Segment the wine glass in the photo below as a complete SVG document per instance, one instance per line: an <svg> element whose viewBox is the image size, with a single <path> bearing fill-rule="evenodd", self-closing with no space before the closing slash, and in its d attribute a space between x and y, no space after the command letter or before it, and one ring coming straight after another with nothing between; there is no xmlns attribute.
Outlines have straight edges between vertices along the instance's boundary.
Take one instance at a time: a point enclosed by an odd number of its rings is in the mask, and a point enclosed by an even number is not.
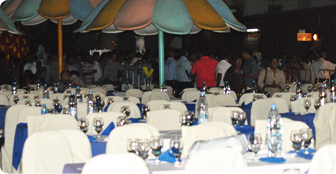
<svg viewBox="0 0 336 174"><path fill-rule="evenodd" d="M253 133L248 135L248 146L251 151L255 153L254 159L257 160L258 160L258 156L257 154L260 149L261 149L262 145L262 139L261 134L257 133Z"/></svg>
<svg viewBox="0 0 336 174"><path fill-rule="evenodd" d="M41 101L42 100L36 100L35 103L36 108L37 107L41 107L42 106Z"/></svg>
<svg viewBox="0 0 336 174"><path fill-rule="evenodd" d="M238 120L239 112L237 111L231 111L231 120L233 125L236 126Z"/></svg>
<svg viewBox="0 0 336 174"><path fill-rule="evenodd" d="M172 106L169 104L164 104L163 107L165 109L172 109Z"/></svg>
<svg viewBox="0 0 336 174"><path fill-rule="evenodd" d="M130 97L123 97L122 101L123 99L123 101L130 102Z"/></svg>
<svg viewBox="0 0 336 174"><path fill-rule="evenodd" d="M108 99L108 104L112 104L114 102L114 98L112 97L108 97L107 101Z"/></svg>
<svg viewBox="0 0 336 174"><path fill-rule="evenodd" d="M300 130L302 138L302 139L304 142L305 151L304 154L309 154L308 149L308 148L311 143L311 141L313 137L312 129L308 128L305 128Z"/></svg>
<svg viewBox="0 0 336 174"><path fill-rule="evenodd" d="M258 98L259 100L259 96L257 95L253 95L253 102L257 100Z"/></svg>
<svg viewBox="0 0 336 174"><path fill-rule="evenodd" d="M306 99L306 101L305 99L303 105L306 110L306 114L308 114L308 111L311 105L311 100L310 99Z"/></svg>
<svg viewBox="0 0 336 174"><path fill-rule="evenodd" d="M290 97L290 101L295 101L296 100L296 96L295 95L291 95Z"/></svg>
<svg viewBox="0 0 336 174"><path fill-rule="evenodd" d="M183 148L183 144L182 139L181 137L173 137L170 142L170 152L175 158L175 163L173 164L178 165L179 163L179 159L182 153Z"/></svg>
<svg viewBox="0 0 336 174"><path fill-rule="evenodd" d="M244 112L240 112L242 113L239 113L237 120L238 123L241 127L242 128L245 123L246 117L246 113Z"/></svg>
<svg viewBox="0 0 336 174"><path fill-rule="evenodd" d="M161 155L161 150L163 146L163 138L160 136L152 136L150 139L150 147L152 150L153 155L156 157L155 162L155 164L160 164L159 157L160 153Z"/></svg>
<svg viewBox="0 0 336 174"><path fill-rule="evenodd" d="M150 148L149 144L149 140L147 139L141 139L138 141L137 148L137 152L140 157L145 160L149 155L148 156L148 152Z"/></svg>
<svg viewBox="0 0 336 174"><path fill-rule="evenodd" d="M32 106L32 104L31 100L25 100L25 105L30 106Z"/></svg>
<svg viewBox="0 0 336 174"><path fill-rule="evenodd" d="M17 104L19 100L19 95L14 95L13 99L14 98L13 100L15 104Z"/></svg>
<svg viewBox="0 0 336 174"><path fill-rule="evenodd" d="M294 129L291 133L291 136L290 137L292 146L296 151L298 154L300 149L301 149L303 142L302 135L301 131L295 130ZM297 155L296 156L297 158Z"/></svg>
<svg viewBox="0 0 336 174"><path fill-rule="evenodd" d="M291 86L287 85L285 87L285 92L289 92L290 87Z"/></svg>
<svg viewBox="0 0 336 174"><path fill-rule="evenodd" d="M80 118L79 121L78 120L80 130L82 130L85 134L88 130L89 122L88 118Z"/></svg>
<svg viewBox="0 0 336 174"><path fill-rule="evenodd" d="M117 126L123 126L128 123L127 120L126 116L119 116L117 119Z"/></svg>
<svg viewBox="0 0 336 174"><path fill-rule="evenodd" d="M185 112L187 119L187 125L190 126L194 123L195 120L194 115L194 111L187 111Z"/></svg>
<svg viewBox="0 0 336 174"><path fill-rule="evenodd" d="M93 126L94 126L96 131L98 134L97 138L101 138L100 132L101 133L103 129L104 121L102 117L97 117L95 118L94 118L93 122Z"/></svg>
<svg viewBox="0 0 336 174"><path fill-rule="evenodd" d="M142 109L143 113L145 119L147 119L147 112L151 111L150 110L150 106L148 104L144 104L146 105L143 105Z"/></svg>
<svg viewBox="0 0 336 174"><path fill-rule="evenodd" d="M137 147L138 145L139 139L134 138L132 139L128 139L127 142L127 148L128 152L133 153L137 154L135 153L137 153L136 149L137 151Z"/></svg>
<svg viewBox="0 0 336 174"><path fill-rule="evenodd" d="M321 105L320 99L316 99L315 98L314 103L315 110L318 110Z"/></svg>
<svg viewBox="0 0 336 174"><path fill-rule="evenodd" d="M120 108L120 112L126 115L126 117L130 117L129 116L131 112L131 110L130 106L123 106Z"/></svg>
<svg viewBox="0 0 336 174"><path fill-rule="evenodd" d="M312 86L308 86L307 88L308 92L312 92L313 89Z"/></svg>
<svg viewBox="0 0 336 174"><path fill-rule="evenodd" d="M282 98L284 97L280 94L278 94L277 93L276 98Z"/></svg>
<svg viewBox="0 0 336 174"><path fill-rule="evenodd" d="M182 114L180 116L180 126L184 126L188 125L187 118L187 116Z"/></svg>

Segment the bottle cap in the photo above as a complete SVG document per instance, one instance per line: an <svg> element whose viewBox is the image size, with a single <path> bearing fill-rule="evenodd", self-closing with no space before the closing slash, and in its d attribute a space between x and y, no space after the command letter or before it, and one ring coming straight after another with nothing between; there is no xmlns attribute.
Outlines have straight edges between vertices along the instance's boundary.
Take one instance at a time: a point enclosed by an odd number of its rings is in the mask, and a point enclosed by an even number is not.
<svg viewBox="0 0 336 174"><path fill-rule="evenodd" d="M89 91L89 94L92 94L92 91Z"/></svg>
<svg viewBox="0 0 336 174"><path fill-rule="evenodd" d="M78 89L81 87L77 86L77 90Z"/></svg>
<svg viewBox="0 0 336 174"><path fill-rule="evenodd" d="M43 104L43 107L46 107L46 104Z"/></svg>
<svg viewBox="0 0 336 174"><path fill-rule="evenodd" d="M298 84L301 84L301 82L298 82Z"/></svg>
<svg viewBox="0 0 336 174"><path fill-rule="evenodd" d="M74 92L71 92L71 95L74 95Z"/></svg>
<svg viewBox="0 0 336 174"><path fill-rule="evenodd" d="M333 84L335 80L331 80L331 81Z"/></svg>
<svg viewBox="0 0 336 174"><path fill-rule="evenodd" d="M271 107L272 110L275 110L276 108L276 104L272 104Z"/></svg>

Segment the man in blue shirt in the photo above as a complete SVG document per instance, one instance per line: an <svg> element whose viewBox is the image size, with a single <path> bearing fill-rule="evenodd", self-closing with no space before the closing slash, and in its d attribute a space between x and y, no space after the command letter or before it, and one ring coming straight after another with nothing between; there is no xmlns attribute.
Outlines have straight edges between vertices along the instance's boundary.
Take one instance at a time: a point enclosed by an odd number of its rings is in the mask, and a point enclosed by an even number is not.
<svg viewBox="0 0 336 174"><path fill-rule="evenodd" d="M165 81L167 85L172 87L173 88L175 87L176 75L176 61L174 59L174 52L175 51L171 50L169 51L168 52L168 58L164 63L165 80Z"/></svg>
<svg viewBox="0 0 336 174"><path fill-rule="evenodd" d="M252 50L248 49L249 48L244 48L242 53L242 57L246 60L242 68L243 71L245 75L245 83L247 87L252 88L254 85L253 80L254 82L257 78L257 70L258 66L257 62L253 59L253 54Z"/></svg>
<svg viewBox="0 0 336 174"><path fill-rule="evenodd" d="M193 86L191 83L190 75L191 65L188 59L187 60L188 52L187 50L177 51L176 57L180 57L178 61L177 60L176 70L177 82L176 87L179 91L180 92L184 90L182 89L188 88L192 88Z"/></svg>

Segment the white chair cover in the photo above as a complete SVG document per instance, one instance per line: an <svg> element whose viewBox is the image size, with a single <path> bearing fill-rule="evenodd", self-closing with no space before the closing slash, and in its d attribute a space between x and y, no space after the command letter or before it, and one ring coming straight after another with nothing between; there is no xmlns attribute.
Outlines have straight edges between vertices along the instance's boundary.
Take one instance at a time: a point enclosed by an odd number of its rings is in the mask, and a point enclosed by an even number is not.
<svg viewBox="0 0 336 174"><path fill-rule="evenodd" d="M267 99L267 96L265 94L259 93L251 93L251 95L247 96L246 101L245 99L245 103L246 105L254 101L253 100L254 95L262 96L263 99Z"/></svg>
<svg viewBox="0 0 336 174"><path fill-rule="evenodd" d="M264 100L268 100L274 102L275 102L275 103L277 107L278 113L288 113L289 111L289 109L286 101L282 98L269 98Z"/></svg>
<svg viewBox="0 0 336 174"><path fill-rule="evenodd" d="M3 91L11 91L12 90L12 86L8 84L5 84L1 85L2 92Z"/></svg>
<svg viewBox="0 0 336 174"><path fill-rule="evenodd" d="M274 93L271 98L273 99L274 98L283 98L286 102L289 107L290 105L290 101L291 95L296 95L296 93L284 92L276 92L278 93Z"/></svg>
<svg viewBox="0 0 336 174"><path fill-rule="evenodd" d="M7 96L5 95L1 95L0 93L0 105L2 105L9 106L9 102Z"/></svg>
<svg viewBox="0 0 336 174"><path fill-rule="evenodd" d="M104 94L105 97L107 93L107 92L104 88L100 87L94 87L96 88L91 88L92 92L95 93L100 93Z"/></svg>
<svg viewBox="0 0 336 174"><path fill-rule="evenodd" d="M185 88L183 91L183 93L181 99L182 101L186 102L186 97L189 92L194 91L200 91L198 89L194 88Z"/></svg>
<svg viewBox="0 0 336 174"><path fill-rule="evenodd" d="M184 95L186 95L185 100L187 102L192 102L199 99L200 95L200 91L189 91L189 92Z"/></svg>
<svg viewBox="0 0 336 174"><path fill-rule="evenodd" d="M142 104L146 104L150 101L150 97L152 93L153 92L149 91L144 93L143 94L141 101Z"/></svg>
<svg viewBox="0 0 336 174"><path fill-rule="evenodd" d="M91 150L90 143L88 139L85 134L78 130L64 130L62 131L50 131L37 133L27 138L24 146L22 160L22 169L23 173L62 173L65 164L72 163L84 163L88 161L91 157Z"/></svg>
<svg viewBox="0 0 336 174"><path fill-rule="evenodd" d="M102 86L104 90L105 89L107 91L114 91L114 86L110 84L106 84Z"/></svg>
<svg viewBox="0 0 336 174"><path fill-rule="evenodd" d="M113 102L119 101L122 101L122 97L118 96L108 96L104 98L104 109L107 105L110 98L111 100L112 98Z"/></svg>
<svg viewBox="0 0 336 174"><path fill-rule="evenodd" d="M294 113L306 113L306 109L304 108L304 104L303 106L305 100L309 100L311 101L311 105L309 109L308 108L308 113L315 113L316 111L315 106L314 108L314 103L315 99L319 99L317 98L313 98L309 97L311 98L301 98L297 100L291 102L291 111Z"/></svg>
<svg viewBox="0 0 336 174"><path fill-rule="evenodd" d="M19 115L20 110L30 106L22 105L14 105L9 108L6 113L5 122L4 134L6 138L5 139L4 144L1 149L1 160L2 158L1 170L6 173L16 173L19 171L16 171L14 167L12 165L12 160L14 143L14 139L15 135L16 127L18 123Z"/></svg>
<svg viewBox="0 0 336 174"><path fill-rule="evenodd" d="M127 87L126 84L122 84L121 89L122 91L126 91ZM128 84L128 89L132 89L135 87L131 84Z"/></svg>
<svg viewBox="0 0 336 174"><path fill-rule="evenodd" d="M170 105L171 107L171 109L178 110L181 114L185 114L186 110L187 112L188 110L185 104L180 102L168 102L166 101L160 105L159 110L165 109L165 107L164 109L165 105Z"/></svg>
<svg viewBox="0 0 336 174"><path fill-rule="evenodd" d="M170 101L170 99L169 95L165 92L152 92L152 94L150 96L150 101L155 100L163 100Z"/></svg>
<svg viewBox="0 0 336 174"><path fill-rule="evenodd" d="M198 91L198 89L196 88L186 88L182 90L185 92L188 91Z"/></svg>
<svg viewBox="0 0 336 174"><path fill-rule="evenodd" d="M139 123L137 124L132 124L118 127L113 130L109 135L106 147L106 154L115 153L128 153L127 148L127 140L130 139L134 138L143 139L150 139L151 136L158 136L160 135L158 130L157 130L152 126L148 124L143 124Z"/></svg>
<svg viewBox="0 0 336 174"><path fill-rule="evenodd" d="M240 108L238 107L223 107L216 109L213 113L211 117L209 114L209 121L218 121L225 122L231 124L232 124L231 117L231 111L235 111L242 112L244 111ZM247 121L245 121L246 123L247 125Z"/></svg>
<svg viewBox="0 0 336 174"><path fill-rule="evenodd" d="M120 112L121 107L126 106L130 106L131 110L129 118L141 118L141 114L139 109L137 105L131 102L115 102L111 104L108 109L108 112Z"/></svg>
<svg viewBox="0 0 336 174"><path fill-rule="evenodd" d="M207 140L211 140L224 137L237 135L237 133L232 124L227 123L223 122L210 122L208 123L202 124L195 126L188 127L186 126L182 126L182 137L184 145L184 149L181 157L183 158L187 157L188 152L189 150L196 141Z"/></svg>
<svg viewBox="0 0 336 174"><path fill-rule="evenodd" d="M19 98L19 99L18 103L23 100L25 100L34 99L34 95L35 96L39 94L17 94L13 95L12 95L9 100L10 105L13 106L11 105L15 105L14 100L13 101L15 95L17 95ZM39 96L39 98L42 98L42 96Z"/></svg>
<svg viewBox="0 0 336 174"><path fill-rule="evenodd" d="M141 90L137 89L129 89L128 91L127 89L125 96L131 96L141 98L143 94L143 92Z"/></svg>
<svg viewBox="0 0 336 174"><path fill-rule="evenodd" d="M153 100L147 103L148 106L149 104L150 110L150 111L154 111L162 109L160 108L162 104L169 102L170 101L164 100Z"/></svg>
<svg viewBox="0 0 336 174"><path fill-rule="evenodd" d="M89 122L89 125L87 134L97 134L93 125L93 119L99 117L103 118L104 122L104 124L102 132L113 122L115 127L117 127L117 118L120 116L125 116L125 115L119 112L106 112L102 113L95 113L87 115L85 118L88 118Z"/></svg>
<svg viewBox="0 0 336 174"><path fill-rule="evenodd" d="M261 173L249 168L245 168L229 167L231 168L226 168L214 173L215 174L221 174L225 173L232 174L230 173L235 174L261 174Z"/></svg>
<svg viewBox="0 0 336 174"><path fill-rule="evenodd" d="M218 87L211 87L209 90L210 93L223 92L223 89Z"/></svg>
<svg viewBox="0 0 336 174"><path fill-rule="evenodd" d="M141 89L145 91L146 89L147 91L147 89L146 85L141 85ZM150 86L150 90L153 90L154 88L154 86L151 82Z"/></svg>
<svg viewBox="0 0 336 174"><path fill-rule="evenodd" d="M234 97L231 95L218 95L213 98L211 106L213 107L220 106L236 106L236 103Z"/></svg>
<svg viewBox="0 0 336 174"><path fill-rule="evenodd" d="M255 126L255 121L258 120L266 120L271 109L271 105L274 104L275 104L275 102L271 100L259 99L252 103L251 114L251 126Z"/></svg>
<svg viewBox="0 0 336 174"><path fill-rule="evenodd" d="M12 95L12 91L2 91L1 93L0 91L0 95L5 95L9 101L9 99L10 99Z"/></svg>
<svg viewBox="0 0 336 174"><path fill-rule="evenodd" d="M308 93L308 88L309 86L313 87L313 84L304 84L302 85L303 93ZM309 78L309 80L310 80L310 79Z"/></svg>
<svg viewBox="0 0 336 174"><path fill-rule="evenodd" d="M28 116L27 120L28 128L28 136L30 136L35 133L40 132L51 131L55 131L67 129L73 129L78 130L78 123L76 119L69 115L61 114L45 114L41 115L38 115Z"/></svg>
<svg viewBox="0 0 336 174"><path fill-rule="evenodd" d="M197 152L191 157L186 165L185 169L185 173L188 174L196 174L213 173L217 172L226 168L232 167L243 168L247 168L247 164L242 154L238 151L231 148L221 147L223 148L218 148L203 150Z"/></svg>
<svg viewBox="0 0 336 174"><path fill-rule="evenodd" d="M315 146L317 150L323 146L328 144L332 144L336 143L336 132L335 128L336 120L335 122L336 112L336 103L329 103L325 105L320 107L315 114L314 123L316 135L316 146Z"/></svg>
<svg viewBox="0 0 336 174"><path fill-rule="evenodd" d="M253 94L254 93L247 93L243 94L240 98L239 103L239 105L242 105L245 101L247 97ZM246 102L245 104L247 104Z"/></svg>
<svg viewBox="0 0 336 174"><path fill-rule="evenodd" d="M64 99L62 105L63 106L67 106L69 103L69 98L68 97ZM84 101L81 103L87 103L87 98L84 98L84 94L82 100ZM77 105L79 104L78 102Z"/></svg>
<svg viewBox="0 0 336 174"><path fill-rule="evenodd" d="M27 123L27 118L28 116L41 115L41 107L29 106L30 107L25 107L20 110L19 115L18 121L17 124L20 123Z"/></svg>
<svg viewBox="0 0 336 174"><path fill-rule="evenodd" d="M87 109L88 105L87 107L87 102L82 102L84 103L78 103L77 106L77 116L78 120L80 118L85 118L87 115ZM68 105L67 106L68 108Z"/></svg>
<svg viewBox="0 0 336 174"><path fill-rule="evenodd" d="M99 155L93 158L87 163L83 166L82 174L104 173L111 173L111 170L112 171L119 174L148 174L149 172L146 164L143 159L136 155L137 154L130 153L126 153L124 154L105 154Z"/></svg>
<svg viewBox="0 0 336 174"><path fill-rule="evenodd" d="M308 174L321 174L332 173L336 173L335 164L336 166L336 145L334 144L329 144L331 145L326 145L321 148L314 154Z"/></svg>
<svg viewBox="0 0 336 174"><path fill-rule="evenodd" d="M127 96L126 94L126 97L130 98L128 100L133 103L136 104L140 103L140 99L137 97L131 96ZM124 98L119 99L122 101L124 101Z"/></svg>
<svg viewBox="0 0 336 174"><path fill-rule="evenodd" d="M304 128L308 128L310 127L303 122L298 121L294 121L290 119L286 118L282 118L283 123L282 127L283 133L283 147L285 152L288 152L294 150L294 149L291 144L290 135L291 135L291 131L295 130L299 130ZM267 120L256 120L255 133L260 133L262 137L263 149L265 149L267 148L266 144L267 134L266 136L267 131L267 127L266 126ZM315 143L311 143L311 148L313 145Z"/></svg>
<svg viewBox="0 0 336 174"><path fill-rule="evenodd" d="M179 111L171 109L167 109L163 110L159 110L151 112L151 114L149 118L148 116L147 123L153 126L158 130L161 131L176 130L180 130L181 128L179 121L180 116L181 114Z"/></svg>

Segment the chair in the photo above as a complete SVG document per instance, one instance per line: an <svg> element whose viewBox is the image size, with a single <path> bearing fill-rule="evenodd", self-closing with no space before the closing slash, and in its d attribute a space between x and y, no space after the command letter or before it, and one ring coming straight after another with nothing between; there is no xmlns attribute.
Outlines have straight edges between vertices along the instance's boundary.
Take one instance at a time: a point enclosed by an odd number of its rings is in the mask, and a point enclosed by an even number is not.
<svg viewBox="0 0 336 174"><path fill-rule="evenodd" d="M304 84L302 85L303 93L308 93L308 88L309 86L313 87L313 84Z"/></svg>
<svg viewBox="0 0 336 174"><path fill-rule="evenodd" d="M160 105L159 110L165 109L165 106L168 105L172 108L170 109L178 110L181 114L185 114L186 110L187 112L188 110L185 104L180 102L168 102L166 101Z"/></svg>
<svg viewBox="0 0 336 174"><path fill-rule="evenodd" d="M11 91L12 90L12 86L8 84L4 84L0 86L3 91Z"/></svg>
<svg viewBox="0 0 336 174"><path fill-rule="evenodd" d="M271 109L271 105L273 104L277 104L275 102L270 100L261 99L259 100L255 100L257 101L253 102L251 110L251 126L255 126L255 121L258 120L266 120Z"/></svg>
<svg viewBox="0 0 336 174"><path fill-rule="evenodd" d="M218 95L213 98L212 102L211 107L222 106L236 106L236 103L233 96L231 95L227 95L227 94L225 95Z"/></svg>
<svg viewBox="0 0 336 174"><path fill-rule="evenodd" d="M237 135L237 133L235 129L231 124L223 122L208 122L210 123L206 123L195 126L188 127L186 126L182 126L182 137L184 145L184 149L181 157L183 158L187 157L187 154L189 150L196 141L207 140L211 140L224 137Z"/></svg>
<svg viewBox="0 0 336 174"><path fill-rule="evenodd" d="M170 99L169 95L165 92L152 92L149 99L150 101L155 100L163 100L170 101Z"/></svg>
<svg viewBox="0 0 336 174"><path fill-rule="evenodd" d="M211 87L209 90L210 93L223 92L223 89L218 87Z"/></svg>
<svg viewBox="0 0 336 174"><path fill-rule="evenodd" d="M172 87L171 86L167 86L167 93L170 99L174 99L175 98L173 94L174 92Z"/></svg>
<svg viewBox="0 0 336 174"><path fill-rule="evenodd" d="M271 98L273 99L274 98L283 98L286 102L289 107L291 102L290 101L292 95L296 95L296 93L284 92L276 92L278 93L274 93Z"/></svg>
<svg viewBox="0 0 336 174"><path fill-rule="evenodd" d="M41 115L41 107L29 106L30 107L25 107L20 110L17 124L20 123L27 123L27 118L28 116Z"/></svg>
<svg viewBox="0 0 336 174"><path fill-rule="evenodd" d="M309 128L309 126L303 122L299 121L294 121L290 119L286 118L282 118L283 123L282 127L283 133L283 148L285 152L288 152L294 150L294 149L291 144L290 135L291 135L291 131L295 130L299 130L303 128ZM267 134L266 136L267 128L266 126L267 120L256 120L255 123L255 133L260 133L262 137L263 143L263 148L267 148L266 144ZM311 143L311 148L313 145L315 143Z"/></svg>
<svg viewBox="0 0 336 174"><path fill-rule="evenodd" d="M90 142L85 134L78 130L63 130L61 131L51 131L36 133L31 136L27 138L23 149L22 164L22 169L23 173L62 173L65 164L72 163L84 163L88 161L92 157L91 150Z"/></svg>
<svg viewBox="0 0 336 174"><path fill-rule="evenodd" d="M185 173L188 174L196 174L213 173L217 172L226 168L236 167L237 168L247 168L247 164L243 156L239 151L232 149L233 148L221 147L223 148L218 148L203 150L197 152L191 157L186 165L185 169Z"/></svg>
<svg viewBox="0 0 336 174"><path fill-rule="evenodd" d="M129 106L131 111L130 114L129 118L141 118L141 114L139 109L137 105L131 102L115 102L111 104L108 109L108 112L121 112L121 108L124 106Z"/></svg>
<svg viewBox="0 0 336 174"><path fill-rule="evenodd" d="M185 100L187 102L192 102L199 99L200 95L200 91L189 91L189 92L184 95L186 95Z"/></svg>
<svg viewBox="0 0 336 174"><path fill-rule="evenodd" d="M126 96L124 97L123 98L122 96L121 101L125 101L125 98L124 100L125 97L128 98L127 100L130 102L135 103L133 104L137 104L140 103L140 99L138 97L130 96Z"/></svg>
<svg viewBox="0 0 336 174"><path fill-rule="evenodd" d="M242 105L245 101L247 97L253 94L254 93L247 93L243 94L240 98L239 103L239 105ZM247 104L246 102L245 104Z"/></svg>
<svg viewBox="0 0 336 174"><path fill-rule="evenodd" d="M147 91L147 87L145 83L144 85L141 85L141 90L145 91L146 89ZM154 88L154 84L151 83L150 86L150 90L153 90Z"/></svg>
<svg viewBox="0 0 336 174"><path fill-rule="evenodd" d="M35 133L40 132L51 131L55 131L67 129L73 129L78 130L78 124L77 120L73 117L69 115L61 114L44 114L42 115L38 115L28 116L27 118L28 132L28 136L30 136Z"/></svg>
<svg viewBox="0 0 336 174"><path fill-rule="evenodd" d="M196 88L186 88L182 90L184 91L182 92L191 91L198 91L198 89Z"/></svg>
<svg viewBox="0 0 336 174"><path fill-rule="evenodd" d="M62 103L62 106L67 106L69 103L69 97L68 97L64 99ZM83 95L82 102L83 103L87 103L87 97L86 99ZM78 102L77 105L79 104Z"/></svg>
<svg viewBox="0 0 336 174"><path fill-rule="evenodd" d="M122 97L118 96L108 96L103 99L104 101L104 107L106 107L109 101L110 100L114 101L112 102L122 101Z"/></svg>
<svg viewBox="0 0 336 174"><path fill-rule="evenodd" d="M9 106L9 102L7 96L5 95L0 95L0 105L2 105Z"/></svg>
<svg viewBox="0 0 336 174"><path fill-rule="evenodd" d="M221 107L217 109L212 113L214 114L210 115L209 116L209 121L218 121L225 122L231 124L232 124L231 117L231 111L245 112L240 108L238 107ZM247 125L247 120L245 121L246 123Z"/></svg>
<svg viewBox="0 0 336 174"><path fill-rule="evenodd" d="M159 136L160 134L158 130L156 130L156 128L151 125L144 123L143 124L139 123L137 124L133 124L121 126L114 129L109 135L106 147L106 154L117 153L128 153L127 148L127 140L130 139L134 138L141 139L150 139L151 136Z"/></svg>
<svg viewBox="0 0 336 174"><path fill-rule="evenodd" d="M291 111L294 113L306 113L306 109L304 108L304 104L305 100L309 100L311 101L311 105L308 110L308 113L315 113L316 111L315 106L314 108L314 103L315 99L319 99L317 98L301 98L297 100L291 102Z"/></svg>
<svg viewBox="0 0 336 174"><path fill-rule="evenodd" d="M143 92L141 90L137 89L130 89L126 91L125 96L131 96L141 98L143 94Z"/></svg>
<svg viewBox="0 0 336 174"><path fill-rule="evenodd" d="M275 102L275 103L277 107L278 113L288 113L289 111L289 109L286 101L282 98L269 98L264 100L268 100L274 102Z"/></svg>
<svg viewBox="0 0 336 174"><path fill-rule="evenodd" d="M6 113L5 122L4 134L6 138L5 139L4 144L1 149L1 160L2 158L1 170L6 173L16 173L19 171L16 171L14 167L12 165L12 160L14 143L15 133L18 122L20 110L30 106L22 105L14 105L9 108Z"/></svg>
<svg viewBox="0 0 336 174"><path fill-rule="evenodd" d="M336 103L329 103L325 105L320 107L317 111L315 115L314 121L316 140L316 150L317 150L324 146L324 145L336 143L335 117L336 115Z"/></svg>
<svg viewBox="0 0 336 174"><path fill-rule="evenodd" d="M91 92L96 93L101 93L105 95L106 97L107 92L104 88L100 87L95 87L90 89L93 91Z"/></svg>
<svg viewBox="0 0 336 174"><path fill-rule="evenodd" d="M127 85L126 84L122 84L121 86L121 90L124 91L128 90L129 89L134 89L134 86L132 84L128 84L128 88L127 90Z"/></svg>
<svg viewBox="0 0 336 174"><path fill-rule="evenodd" d="M15 104L13 99L15 98L13 97L17 95L19 99L18 103L19 101L20 103L20 99L21 101L24 100L34 99L34 96L38 95L36 94L16 94L16 95L12 95L9 100L9 102L11 106L14 105L15 105ZM41 98L41 96L38 97Z"/></svg>
<svg viewBox="0 0 336 174"><path fill-rule="evenodd" d="M2 91L1 93L0 91L0 95L5 95L9 101L9 99L10 99L12 95L12 91Z"/></svg>
<svg viewBox="0 0 336 174"><path fill-rule="evenodd" d="M336 150L336 145L334 144L328 144L330 145L326 145L321 148L315 153L311 162L310 168L308 174L314 174L321 173L319 174L326 173L335 173L336 171L335 167L336 161L336 153L335 148Z"/></svg>
<svg viewBox="0 0 336 174"><path fill-rule="evenodd" d="M265 94L259 93L251 93L251 95L247 96L246 101L245 99L245 103L246 105L252 102L253 102L254 97L255 95L262 96L263 99L267 99L267 96Z"/></svg>
<svg viewBox="0 0 336 174"><path fill-rule="evenodd" d="M113 122L115 127L117 127L117 118L121 116L125 116L126 115L119 112L105 112L103 113L95 113L87 115L85 118L88 118L89 122L88 132L86 133L91 134L97 134L93 125L93 119L99 117L103 118L104 122L104 124L102 132Z"/></svg>
<svg viewBox="0 0 336 174"><path fill-rule="evenodd" d="M114 91L114 86L110 84L106 84L102 86L104 90L105 89L107 91Z"/></svg>
<svg viewBox="0 0 336 174"><path fill-rule="evenodd" d="M179 119L181 114L179 111L171 109L168 109L164 110L159 110L151 112L150 117L147 118L147 123L153 126L158 130L160 131L175 130L180 130L181 128Z"/></svg>
<svg viewBox="0 0 336 174"><path fill-rule="evenodd" d="M144 93L143 94L143 95L141 99L141 102L142 104L146 104L150 101L150 97L152 93L153 92L149 91Z"/></svg>
<svg viewBox="0 0 336 174"><path fill-rule="evenodd" d="M153 100L147 103L148 107L149 105L149 110L151 110L147 112L147 117L149 117L152 111L160 110L161 105L164 103L168 102L170 101L162 100Z"/></svg>
<svg viewBox="0 0 336 174"><path fill-rule="evenodd" d="M199 97L199 93L200 93L198 89L194 88L185 88L183 91L183 93L181 99L183 102L187 102L186 98L189 92L194 91L194 92L198 91L198 95Z"/></svg>
<svg viewBox="0 0 336 174"><path fill-rule="evenodd" d="M149 171L146 164L144 160L135 154L131 153L126 153L124 154L105 154L99 155L93 158L87 163L83 166L82 174L103 173L111 173L111 170L112 171L119 174L147 174L150 172Z"/></svg>

